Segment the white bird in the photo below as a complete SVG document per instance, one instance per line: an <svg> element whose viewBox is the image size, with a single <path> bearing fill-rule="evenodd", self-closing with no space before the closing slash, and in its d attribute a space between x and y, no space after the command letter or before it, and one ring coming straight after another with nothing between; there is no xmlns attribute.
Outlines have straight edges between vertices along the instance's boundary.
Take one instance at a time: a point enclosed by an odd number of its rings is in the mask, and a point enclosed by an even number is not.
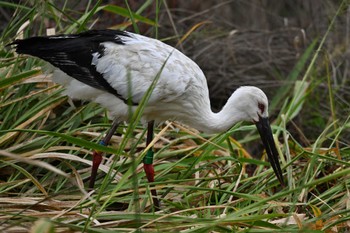
<svg viewBox="0 0 350 233"><path fill-rule="evenodd" d="M284 186L284 181L278 158L278 154L273 138L268 118L268 99L264 92L257 87L249 86L240 87L231 96L220 112L216 113L211 111L208 87L205 76L197 64L178 50L158 40L129 32L114 30L92 30L77 34L61 35L42 37L34 37L22 40L17 40L12 43L16 49L17 53L35 56L45 60L58 68L54 75L54 81L66 87L65 94L73 98L92 101L100 104L109 110L110 116L114 120L111 128L101 144L107 144L120 122L128 120L130 105L132 110L135 110L156 77L159 78L144 109L142 120L149 123L148 128L147 145L152 139L154 122L162 122L166 120L178 121L204 132L209 133L218 133L226 131L239 121L250 121L256 124L271 164L279 182ZM153 155L151 151L144 159L144 166L147 177L150 182L154 182ZM101 159L101 153L94 152L93 164L90 187L93 187L95 178ZM154 191L154 206L159 209L159 204Z"/></svg>

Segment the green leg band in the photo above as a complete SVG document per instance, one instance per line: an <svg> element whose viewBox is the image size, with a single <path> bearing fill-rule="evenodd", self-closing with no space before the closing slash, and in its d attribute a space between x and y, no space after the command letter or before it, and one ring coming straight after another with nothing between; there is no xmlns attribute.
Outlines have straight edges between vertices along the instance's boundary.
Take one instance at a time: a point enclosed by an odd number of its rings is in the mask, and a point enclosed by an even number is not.
<svg viewBox="0 0 350 233"><path fill-rule="evenodd" d="M153 164L153 159L154 153L151 148L150 150L148 150L146 155L144 156L143 161L144 164Z"/></svg>

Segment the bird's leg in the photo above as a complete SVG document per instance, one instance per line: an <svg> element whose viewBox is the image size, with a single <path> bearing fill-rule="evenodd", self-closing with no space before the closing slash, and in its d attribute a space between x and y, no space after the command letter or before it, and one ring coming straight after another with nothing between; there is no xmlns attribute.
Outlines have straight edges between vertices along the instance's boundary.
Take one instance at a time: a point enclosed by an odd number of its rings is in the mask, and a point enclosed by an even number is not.
<svg viewBox="0 0 350 233"><path fill-rule="evenodd" d="M93 155L92 169L90 178L89 187L91 189L95 188L94 187L96 177L99 166L102 160L102 152L94 150ZM111 127L104 138L100 141L100 144L106 146L109 142L114 133L119 125L119 120L115 119L113 122Z"/></svg>
<svg viewBox="0 0 350 233"><path fill-rule="evenodd" d="M153 181L154 183L154 176L153 157L153 151L151 147L147 152L147 153L143 159L144 166L144 170L146 174L148 181L152 183ZM154 125L154 121L150 121L149 123L148 121L148 126L146 142L146 147L150 144L153 139L153 133ZM152 198L154 206L156 210L160 210L160 204L157 195L156 189L151 189Z"/></svg>

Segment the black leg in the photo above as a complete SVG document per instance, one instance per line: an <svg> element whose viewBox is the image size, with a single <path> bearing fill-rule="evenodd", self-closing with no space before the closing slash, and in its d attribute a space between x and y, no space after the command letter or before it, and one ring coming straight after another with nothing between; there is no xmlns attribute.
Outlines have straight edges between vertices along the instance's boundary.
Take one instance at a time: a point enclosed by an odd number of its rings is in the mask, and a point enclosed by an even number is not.
<svg viewBox="0 0 350 233"><path fill-rule="evenodd" d="M150 183L154 182L154 176L153 157L153 151L151 147L147 152L147 153L143 159L144 166L144 170L146 174L147 178ZM146 147L150 144L153 139L153 135L154 121L150 121L148 124L147 136L146 141ZM160 204L158 199L156 190L155 189L151 189L152 198L155 210L160 210ZM150 187L154 187L153 185Z"/></svg>
<svg viewBox="0 0 350 233"><path fill-rule="evenodd" d="M92 189L94 188L95 181L98 169L100 164L102 160L102 152L96 151L96 149L93 153L93 161L92 168L89 185L89 188ZM116 119L115 119L112 124L112 125L107 134L101 141L100 144L106 146L109 142L116 130L119 125L119 121Z"/></svg>

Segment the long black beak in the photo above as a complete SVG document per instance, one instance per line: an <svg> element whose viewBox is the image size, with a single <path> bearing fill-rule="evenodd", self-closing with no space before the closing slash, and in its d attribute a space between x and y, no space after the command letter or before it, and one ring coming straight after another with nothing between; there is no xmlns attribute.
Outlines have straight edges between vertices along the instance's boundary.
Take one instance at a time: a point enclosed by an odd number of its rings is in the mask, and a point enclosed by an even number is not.
<svg viewBox="0 0 350 233"><path fill-rule="evenodd" d="M277 178L283 187L285 186L285 185L280 165L279 163L278 154L271 129L268 117L264 118L259 116L259 120L260 121L256 122L256 126L260 135L262 141L266 150L268 157L270 163L274 171Z"/></svg>

